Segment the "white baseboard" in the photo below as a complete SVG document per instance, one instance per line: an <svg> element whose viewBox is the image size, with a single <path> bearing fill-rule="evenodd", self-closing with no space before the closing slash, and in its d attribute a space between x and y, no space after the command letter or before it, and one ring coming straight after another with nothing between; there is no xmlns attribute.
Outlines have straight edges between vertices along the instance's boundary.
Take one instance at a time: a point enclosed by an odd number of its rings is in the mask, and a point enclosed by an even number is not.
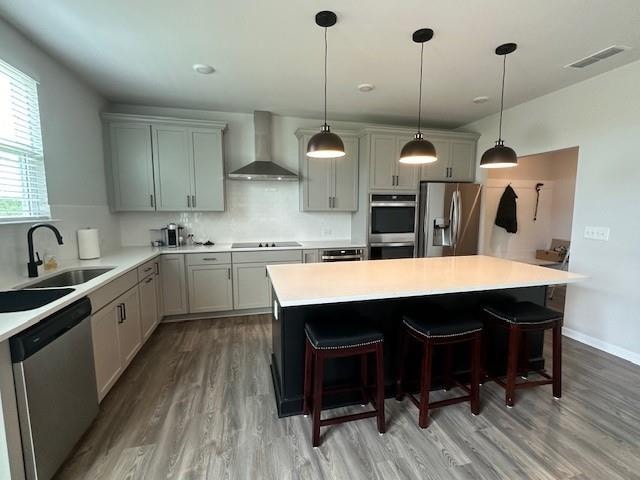
<svg viewBox="0 0 640 480"><path fill-rule="evenodd" d="M563 335L590 346L618 357L624 359L637 365L640 365L640 353L633 352L622 347L616 346L567 327L563 327Z"/></svg>

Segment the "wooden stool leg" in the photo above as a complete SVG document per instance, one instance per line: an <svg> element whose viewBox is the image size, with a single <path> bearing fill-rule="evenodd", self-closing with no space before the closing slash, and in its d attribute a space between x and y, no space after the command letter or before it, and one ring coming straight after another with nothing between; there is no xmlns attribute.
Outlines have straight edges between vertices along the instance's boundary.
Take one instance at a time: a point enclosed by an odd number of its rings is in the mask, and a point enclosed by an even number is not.
<svg viewBox="0 0 640 480"><path fill-rule="evenodd" d="M324 354L320 351L316 351L314 355L314 375L313 398L312 443L313 447L319 446L320 442L320 424L322 404L324 365Z"/></svg>
<svg viewBox="0 0 640 480"><path fill-rule="evenodd" d="M529 368L529 360L530 356L529 347L529 338L527 334L523 331L520 338L519 343L519 370L518 374L521 378L526 379L528 378Z"/></svg>
<svg viewBox="0 0 640 480"><path fill-rule="evenodd" d="M519 326L512 324L509 327L508 357L507 364L506 393L506 405L511 408L514 404L515 396L516 374L517 376L519 354L518 356L520 334L521 332Z"/></svg>
<svg viewBox="0 0 640 480"><path fill-rule="evenodd" d="M313 376L313 359L312 348L308 339L307 338L305 348L305 355L304 378L303 401L303 413L306 417L310 412L310 406Z"/></svg>
<svg viewBox="0 0 640 480"><path fill-rule="evenodd" d="M405 363L408 346L408 336L402 329L399 334L398 363L397 369L396 384L396 399L400 401L404 398L403 380L404 374Z"/></svg>
<svg viewBox="0 0 640 480"><path fill-rule="evenodd" d="M470 400L472 414L478 415L480 411L480 380L482 369L482 332L477 332L472 341L471 370L471 384L470 388L471 402Z"/></svg>
<svg viewBox="0 0 640 480"><path fill-rule="evenodd" d="M362 399L361 403L362 407L369 403L368 386L368 354L364 354L360 355L361 382Z"/></svg>
<svg viewBox="0 0 640 480"><path fill-rule="evenodd" d="M419 426L422 428L426 428L428 424L429 404L429 394L431 386L431 368L432 352L433 348L431 342L425 341L423 348L423 357L421 379L420 397L419 418Z"/></svg>
<svg viewBox="0 0 640 480"><path fill-rule="evenodd" d="M553 372L552 377L553 381L552 386L554 398L561 398L562 380L562 323L558 321L553 328L553 356L552 354Z"/></svg>
<svg viewBox="0 0 640 480"><path fill-rule="evenodd" d="M386 432L385 418L384 393L385 388L384 381L383 345L383 343L381 342L377 344L375 353L376 359L376 393L377 391L376 399L377 421L378 430L381 435Z"/></svg>
<svg viewBox="0 0 640 480"><path fill-rule="evenodd" d="M481 345L480 346L480 384L484 384L487 379L487 366L486 368L487 363L486 340L484 330L480 334L480 341Z"/></svg>
<svg viewBox="0 0 640 480"><path fill-rule="evenodd" d="M451 389L453 385L452 374L453 354L453 350L452 345L445 345L444 379L444 390L447 391Z"/></svg>

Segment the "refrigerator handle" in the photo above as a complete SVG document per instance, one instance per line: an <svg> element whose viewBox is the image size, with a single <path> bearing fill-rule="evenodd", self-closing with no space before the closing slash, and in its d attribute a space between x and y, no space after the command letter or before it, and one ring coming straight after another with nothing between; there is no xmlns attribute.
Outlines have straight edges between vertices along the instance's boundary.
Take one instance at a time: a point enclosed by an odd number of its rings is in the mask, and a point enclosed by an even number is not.
<svg viewBox="0 0 640 480"><path fill-rule="evenodd" d="M457 198L456 207L456 233L455 246L456 248L460 237L461 223L462 219L461 215L462 209L462 200L460 191L456 189L456 200Z"/></svg>
<svg viewBox="0 0 640 480"><path fill-rule="evenodd" d="M455 210L456 202L456 193L455 191L452 193L450 206L449 225L450 230L451 246L455 248L455 240L457 235L456 224L456 214Z"/></svg>

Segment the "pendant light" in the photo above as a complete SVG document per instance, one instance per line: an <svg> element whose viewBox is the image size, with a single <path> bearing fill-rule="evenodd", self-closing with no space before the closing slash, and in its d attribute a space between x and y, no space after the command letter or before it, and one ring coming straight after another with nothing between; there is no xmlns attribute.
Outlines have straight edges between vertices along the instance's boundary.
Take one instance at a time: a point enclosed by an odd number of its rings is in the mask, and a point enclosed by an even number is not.
<svg viewBox="0 0 640 480"><path fill-rule="evenodd" d="M340 137L330 131L330 127L327 123L327 29L336 24L337 20L336 13L329 11L321 11L315 15L315 21L317 25L324 28L324 43L325 47L324 62L324 122L319 133L315 134L310 140L307 147L307 156L315 158L334 158L341 157L345 155L344 145Z"/></svg>
<svg viewBox="0 0 640 480"><path fill-rule="evenodd" d="M485 151L481 158L480 168L504 168L517 166L518 162L516 153L512 148L505 146L501 137L504 102L504 91L506 68L506 56L517 49L517 44L513 43L508 43L498 46L495 51L496 55L503 56L503 67L502 82L501 101L498 139L495 143L495 146Z"/></svg>
<svg viewBox="0 0 640 480"><path fill-rule="evenodd" d="M420 65L420 79L419 92L418 115L418 129L413 140L407 143L402 149L399 161L406 164L425 164L432 163L437 161L436 149L432 143L425 139L421 131L421 112L422 94L423 72L423 63L424 43L432 39L434 33L432 29L424 28L414 32L412 38L414 42L421 44Z"/></svg>

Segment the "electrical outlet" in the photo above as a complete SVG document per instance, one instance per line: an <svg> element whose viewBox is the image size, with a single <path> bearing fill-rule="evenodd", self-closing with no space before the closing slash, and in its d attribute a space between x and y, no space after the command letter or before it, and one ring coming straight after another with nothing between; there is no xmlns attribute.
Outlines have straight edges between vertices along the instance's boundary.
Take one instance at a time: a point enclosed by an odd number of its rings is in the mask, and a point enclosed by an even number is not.
<svg viewBox="0 0 640 480"><path fill-rule="evenodd" d="M584 238L589 239L601 241L609 241L610 229L609 227L585 226Z"/></svg>

